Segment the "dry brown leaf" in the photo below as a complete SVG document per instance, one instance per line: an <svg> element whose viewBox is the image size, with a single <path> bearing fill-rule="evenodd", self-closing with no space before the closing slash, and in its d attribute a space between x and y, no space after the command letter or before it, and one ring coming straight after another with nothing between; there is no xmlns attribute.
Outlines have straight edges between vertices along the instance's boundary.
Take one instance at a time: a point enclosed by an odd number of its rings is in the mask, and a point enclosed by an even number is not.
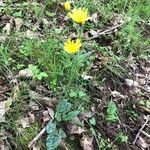
<svg viewBox="0 0 150 150"><path fill-rule="evenodd" d="M14 19L15 23L17 33L19 30L20 32L20 29L23 24L23 20L20 18L16 18Z"/></svg>
<svg viewBox="0 0 150 150"><path fill-rule="evenodd" d="M4 5L3 0L0 0L0 6L3 6Z"/></svg>
<svg viewBox="0 0 150 150"><path fill-rule="evenodd" d="M5 106L5 102L7 101L0 101L0 122L4 122L5 120L5 113L6 111Z"/></svg>
<svg viewBox="0 0 150 150"><path fill-rule="evenodd" d="M37 35L35 32L28 30L26 32L26 37L32 39L36 37Z"/></svg>
<svg viewBox="0 0 150 150"><path fill-rule="evenodd" d="M29 112L28 115L28 117L23 118L17 122L19 122L19 124L21 124L23 128L31 127L30 126L30 124L34 123L35 119L35 117L33 113Z"/></svg>
<svg viewBox="0 0 150 150"><path fill-rule="evenodd" d="M88 80L94 78L91 76L87 75L87 73L86 72L82 72L84 73L80 76L85 80Z"/></svg>
<svg viewBox="0 0 150 150"><path fill-rule="evenodd" d="M134 81L131 79L125 79L126 83L129 87L135 87L139 86L138 82Z"/></svg>
<svg viewBox="0 0 150 150"><path fill-rule="evenodd" d="M23 128L25 128L29 127L30 124L29 121L28 117L24 117L26 118L21 119L19 123L21 124Z"/></svg>
<svg viewBox="0 0 150 150"><path fill-rule="evenodd" d="M5 42L7 38L8 37L0 35L0 42Z"/></svg>
<svg viewBox="0 0 150 150"><path fill-rule="evenodd" d="M95 13L91 15L90 20L91 21L95 23L98 23L98 15L99 14Z"/></svg>
<svg viewBox="0 0 150 150"><path fill-rule="evenodd" d="M0 150L10 150L10 149L6 144L4 141L0 141Z"/></svg>
<svg viewBox="0 0 150 150"><path fill-rule="evenodd" d="M89 30L91 31L89 31L92 36L94 36L98 34L98 32L92 29Z"/></svg>
<svg viewBox="0 0 150 150"><path fill-rule="evenodd" d="M27 68L26 69L20 70L18 74L18 77L22 77L26 78L33 77L33 74L31 70Z"/></svg>
<svg viewBox="0 0 150 150"><path fill-rule="evenodd" d="M31 110L35 111L39 110L39 105L34 101L30 101L29 106L31 109Z"/></svg>
<svg viewBox="0 0 150 150"><path fill-rule="evenodd" d="M70 133L73 134L81 134L87 131L87 130L84 129L76 125L72 125L70 128Z"/></svg>
<svg viewBox="0 0 150 150"><path fill-rule="evenodd" d="M81 147L82 145L83 150L94 150L93 143L93 141L94 137L89 137L86 135L84 135L80 141Z"/></svg>
<svg viewBox="0 0 150 150"><path fill-rule="evenodd" d="M51 119L51 115L50 117L48 110L44 110L46 111L43 111L43 115L42 119L44 123L49 121Z"/></svg>
<svg viewBox="0 0 150 150"><path fill-rule="evenodd" d="M142 150L146 150L144 149L148 148L148 145L144 139L140 136L139 137L137 143L139 147L141 147Z"/></svg>
<svg viewBox="0 0 150 150"><path fill-rule="evenodd" d="M36 146L34 146L33 145L32 150L40 150L40 147Z"/></svg>
<svg viewBox="0 0 150 150"><path fill-rule="evenodd" d="M111 91L112 96L116 98L126 99L128 97L126 95L122 95L120 92L116 91Z"/></svg>
<svg viewBox="0 0 150 150"><path fill-rule="evenodd" d="M48 112L52 120L53 118L54 120L54 112L52 108L47 107Z"/></svg>
<svg viewBox="0 0 150 150"><path fill-rule="evenodd" d="M6 32L6 35L10 35L11 29L11 23L6 23L5 27L3 28L3 32Z"/></svg>

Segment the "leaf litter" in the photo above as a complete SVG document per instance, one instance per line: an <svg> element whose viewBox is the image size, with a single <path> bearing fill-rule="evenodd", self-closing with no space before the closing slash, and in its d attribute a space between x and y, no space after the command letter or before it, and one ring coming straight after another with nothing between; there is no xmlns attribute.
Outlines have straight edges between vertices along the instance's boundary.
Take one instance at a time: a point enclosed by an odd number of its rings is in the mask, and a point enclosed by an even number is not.
<svg viewBox="0 0 150 150"><path fill-rule="evenodd" d="M79 118L84 124L84 128L77 125L71 125L69 132L72 134L76 134L81 135L81 138L77 137L80 141L83 150L94 150L95 143L94 145L95 138L87 133L89 127L86 122L93 117L97 118L96 119L96 126L98 132L100 132L109 139L113 141L113 139L120 129L125 130L123 124L127 126L126 130L131 136L131 141L133 141L134 137L138 131L139 127L142 123L144 119L143 113L149 113L149 97L150 89L149 85L150 79L150 69L149 65L145 66L145 64L149 64L149 62L142 61L138 65L134 61L133 64L128 64L132 71L128 74L132 74L132 78L126 78L122 84L124 85L123 90L118 87L113 85L111 81L105 85L101 86L97 84L93 87L95 91L90 90L92 99L96 105L94 111L90 111L86 113L81 114ZM29 92L29 96L33 101L28 102L29 108L29 113L25 112L27 115L27 117L22 118L21 117L19 121L23 128L28 128L33 123L38 115L38 120L42 120L42 124L46 124L50 120L54 120L54 109L56 104L58 100L57 97L51 97L51 92L47 97L47 92L50 89L45 88L41 85L35 85L38 87L33 90L27 91ZM105 26L105 30L99 29L92 29L87 32L93 37L87 37L87 40L94 40L104 35L109 34L117 34L119 30L125 22L123 21L127 20L127 21L131 18L124 19L122 15L114 14L113 13L114 17L111 21L111 26ZM17 32L20 32L24 25L29 25L24 32L24 37L31 39L37 38L41 36L42 32L40 33L36 30L39 30L39 24L30 22L36 22L34 19L28 22L21 18L14 18L15 25L14 27ZM116 120L119 120L116 124L106 124L105 119L105 113L109 111L109 115L112 114L112 110L107 110L106 106L107 104L106 99L111 97L114 103L118 102L117 106L113 106L113 111L117 109L116 107L119 107L120 114L119 117L115 115ZM135 120L130 118L127 114L125 109L126 105L125 104L130 99L136 103L132 106L136 112L139 107L141 112L140 116L142 119L136 122ZM0 37L0 41L5 42L7 37L11 35L12 30L13 26L11 17L8 22L7 21L2 29L4 34ZM146 149L149 145L145 137L141 134L137 141L137 145L142 149ZM1 108L0 110L2 118L5 114L5 103L7 103L9 109L13 103L13 99L7 99L7 101L0 101ZM99 74L99 68L103 66L103 65L107 65L111 57L103 56L108 59L107 63L103 63L101 57L100 60L98 55L98 63L94 64L93 68L97 68L96 72ZM22 78L29 78L34 76L27 70L24 69L19 72L17 77ZM96 24L99 22L99 13L93 13L89 19ZM93 75L87 73L83 73L82 77L84 80L91 81L95 80ZM49 18L43 18L43 22L46 26L50 26ZM14 91L14 99L17 99L18 96L17 91L19 90ZM145 129L146 133L149 133L149 127L146 126ZM29 28L34 25L34 32ZM4 5L3 1L0 1L0 6ZM33 149L39 149L38 147L34 146ZM138 93L144 92L143 96ZM70 37L77 37L74 34ZM4 146L4 142L2 142L1 146ZM0 99L3 98L0 94ZM40 86L39 90L36 89ZM59 33L59 30L55 31ZM129 131L130 127L132 130ZM136 73L134 72L136 68ZM130 148L126 147L125 149ZM133 55L133 59L135 59ZM19 81L23 79L19 79ZM62 28L63 30L63 23Z"/></svg>

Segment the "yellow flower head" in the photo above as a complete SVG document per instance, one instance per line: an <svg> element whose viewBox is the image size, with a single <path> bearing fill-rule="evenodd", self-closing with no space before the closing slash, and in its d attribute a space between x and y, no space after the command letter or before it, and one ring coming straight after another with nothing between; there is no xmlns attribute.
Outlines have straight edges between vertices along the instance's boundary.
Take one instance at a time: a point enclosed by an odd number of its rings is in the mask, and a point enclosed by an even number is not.
<svg viewBox="0 0 150 150"><path fill-rule="evenodd" d="M68 53L73 53L71 54L77 53L82 45L80 39L72 40L69 38L64 44L64 50Z"/></svg>
<svg viewBox="0 0 150 150"><path fill-rule="evenodd" d="M68 14L68 15L71 19L77 23L81 24L85 24L85 20L86 22L89 18L88 11L88 9L84 8L77 8L79 9L75 8L69 13Z"/></svg>
<svg viewBox="0 0 150 150"><path fill-rule="evenodd" d="M71 9L71 1L67 1L64 3L64 7L66 11L70 11Z"/></svg>

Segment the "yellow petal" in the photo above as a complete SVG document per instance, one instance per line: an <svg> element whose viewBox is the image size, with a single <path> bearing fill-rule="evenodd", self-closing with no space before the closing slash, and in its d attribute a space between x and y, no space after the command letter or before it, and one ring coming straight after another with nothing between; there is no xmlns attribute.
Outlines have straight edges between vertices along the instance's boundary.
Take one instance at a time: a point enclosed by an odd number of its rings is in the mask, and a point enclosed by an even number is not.
<svg viewBox="0 0 150 150"><path fill-rule="evenodd" d="M66 1L64 4L64 6L65 10L70 11L71 9L71 2L70 1Z"/></svg>

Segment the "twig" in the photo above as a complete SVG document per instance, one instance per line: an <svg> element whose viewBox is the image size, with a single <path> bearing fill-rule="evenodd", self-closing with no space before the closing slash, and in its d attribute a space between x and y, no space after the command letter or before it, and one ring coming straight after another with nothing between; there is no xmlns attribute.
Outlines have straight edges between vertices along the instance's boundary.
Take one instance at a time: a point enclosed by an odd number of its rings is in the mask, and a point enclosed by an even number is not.
<svg viewBox="0 0 150 150"><path fill-rule="evenodd" d="M103 31L92 37L87 39L87 41L92 40L99 37L99 36L107 34L118 28L124 24L124 22L121 23L121 24L114 26L108 29Z"/></svg>
<svg viewBox="0 0 150 150"><path fill-rule="evenodd" d="M46 130L46 127L44 127L36 136L33 140L29 143L28 148L31 148L36 141L43 135Z"/></svg>
<svg viewBox="0 0 150 150"><path fill-rule="evenodd" d="M46 130L46 127L44 127L36 136L28 145L28 148L32 148L32 147L39 138L43 135ZM69 149L66 147L64 142L62 140L61 143L59 145L62 149L67 150Z"/></svg>
<svg viewBox="0 0 150 150"><path fill-rule="evenodd" d="M136 142L139 137L140 134L148 122L149 120L149 115L148 115L145 122L140 129L136 136L134 141L133 142L134 146Z"/></svg>
<svg viewBox="0 0 150 150"><path fill-rule="evenodd" d="M8 88L6 89L5 89L1 91L0 90L0 94L6 93L7 92L11 90L12 89Z"/></svg>
<svg viewBox="0 0 150 150"><path fill-rule="evenodd" d="M150 135L146 132L142 130L141 133L143 134L150 139Z"/></svg>

